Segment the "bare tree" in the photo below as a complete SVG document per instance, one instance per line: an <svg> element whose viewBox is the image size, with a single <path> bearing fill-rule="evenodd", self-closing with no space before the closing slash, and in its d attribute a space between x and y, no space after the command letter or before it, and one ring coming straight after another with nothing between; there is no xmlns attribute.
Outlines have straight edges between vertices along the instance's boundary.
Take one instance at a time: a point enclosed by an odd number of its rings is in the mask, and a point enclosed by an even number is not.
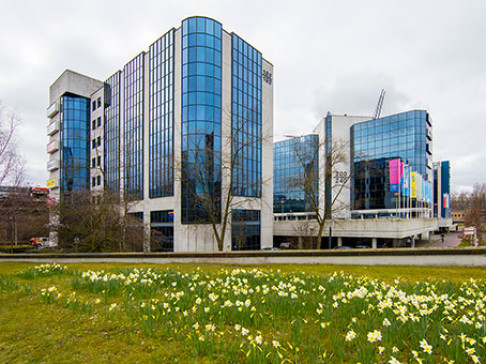
<svg viewBox="0 0 486 364"><path fill-rule="evenodd" d="M466 211L465 220L465 224L469 226L475 226L477 229L478 238L481 240L483 234L486 229L486 184L484 183L482 184L475 184L473 187L473 192L470 194L468 210Z"/></svg>
<svg viewBox="0 0 486 364"><path fill-rule="evenodd" d="M348 164L349 160L349 144L335 138L328 153L320 153L321 150L325 150L325 142L320 142L316 143L315 147L306 149L296 148L294 154L299 162L301 169L301 173L295 176L290 177L288 183L295 188L298 188L304 194L306 210L314 215L318 227L316 232L316 236L315 244L312 244L311 248L323 248L322 239L323 232L327 222L333 219L333 215L346 209L339 198L345 190L348 190L348 183L351 176L348 172L342 171L342 166ZM324 187L324 196L319 196L319 175L318 171L319 163L319 155L325 154Z"/></svg>
<svg viewBox="0 0 486 364"><path fill-rule="evenodd" d="M459 193L452 193L450 197L451 199L451 209L454 211L464 211L468 210L470 203L471 194L464 191L463 191Z"/></svg>
<svg viewBox="0 0 486 364"><path fill-rule="evenodd" d="M15 112L7 111L3 104L0 101L0 186L7 184L11 186L19 186L23 180L24 164L18 150L17 141L17 130L21 122L21 121Z"/></svg>
<svg viewBox="0 0 486 364"><path fill-rule="evenodd" d="M0 198L0 240L9 241L16 245L23 242L28 242L30 238L37 236L45 236L47 232L46 225L48 221L48 214L45 197L37 197L31 194L29 188L25 187L21 187L3 186Z"/></svg>
<svg viewBox="0 0 486 364"><path fill-rule="evenodd" d="M60 222L52 224L58 229L59 246L63 249L94 252L105 251L138 251L142 250L144 239L143 221L139 219L137 215L130 212L137 200L129 188L111 189L105 169L101 163L97 163L97 168L104 187L98 190L89 188L89 179L86 185L61 193L58 204L51 209L51 216L58 217L51 220ZM90 170L95 166L82 164L74 164L69 166L70 170L75 170L81 168L86 168ZM95 160L101 160L101 155L97 149L94 155Z"/></svg>
<svg viewBox="0 0 486 364"><path fill-rule="evenodd" d="M68 198L62 199L53 212L60 216L60 223L58 230L60 237L59 246L64 249L93 252L110 251L142 251L143 239L143 226L137 217L129 214L121 215L120 198L119 194L109 191L97 192L87 191L73 191Z"/></svg>
<svg viewBox="0 0 486 364"><path fill-rule="evenodd" d="M25 210L25 207L20 198L22 195L19 191L20 186L24 178L24 164L18 149L17 131L21 121L17 114L9 110L0 102L0 200L0 222L4 227L6 232L9 226L13 226L11 241L17 243L19 237L18 230L18 215L21 210Z"/></svg>

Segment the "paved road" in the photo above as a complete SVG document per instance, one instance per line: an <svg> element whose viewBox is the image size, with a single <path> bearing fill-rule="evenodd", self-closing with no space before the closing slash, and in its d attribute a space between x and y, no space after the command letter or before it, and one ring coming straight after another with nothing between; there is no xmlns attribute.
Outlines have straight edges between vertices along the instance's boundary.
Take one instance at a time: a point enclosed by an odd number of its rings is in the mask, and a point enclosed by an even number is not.
<svg viewBox="0 0 486 364"><path fill-rule="evenodd" d="M459 238L460 234L459 232L449 232L444 235L444 240L442 243L440 235L432 235L431 240L433 243L428 247L454 247L458 246L461 241L461 238Z"/></svg>

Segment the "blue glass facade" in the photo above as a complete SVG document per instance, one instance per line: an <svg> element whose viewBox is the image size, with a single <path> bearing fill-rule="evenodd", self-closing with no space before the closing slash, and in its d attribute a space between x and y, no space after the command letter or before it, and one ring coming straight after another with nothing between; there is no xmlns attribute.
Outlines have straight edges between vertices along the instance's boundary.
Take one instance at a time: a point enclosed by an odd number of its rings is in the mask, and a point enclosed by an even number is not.
<svg viewBox="0 0 486 364"><path fill-rule="evenodd" d="M439 217L446 218L450 218L451 216L450 212L450 208L444 206L444 198L447 193L448 199L446 200L450 201L450 165L449 161L442 161L441 164L441 201L439 201L441 208L441 216Z"/></svg>
<svg viewBox="0 0 486 364"><path fill-rule="evenodd" d="M151 211L150 219L152 239L153 242L152 247L152 251L174 251L174 229L173 227L174 223L173 219L174 215L173 210L163 210L161 211Z"/></svg>
<svg viewBox="0 0 486 364"><path fill-rule="evenodd" d="M149 54L150 58L150 95L149 104L150 114L149 123L150 133L149 174L150 178L149 183L149 198L172 196L174 193L173 187L174 177L174 65L174 30L171 30L150 46Z"/></svg>
<svg viewBox="0 0 486 364"><path fill-rule="evenodd" d="M367 209L393 208L397 205L396 198L390 191L388 163L390 159L400 158L404 163L410 165L411 169L421 174L426 179L432 182L432 126L428 113L423 110L414 110L373 120L357 123L351 127L351 154L353 170L352 189L352 208L357 210ZM403 206L405 202L401 201L397 204Z"/></svg>
<svg viewBox="0 0 486 364"><path fill-rule="evenodd" d="M66 94L61 97L60 134L61 151L60 170L60 182L61 196L73 192L85 190L89 190L89 146L90 108L89 99L74 95Z"/></svg>
<svg viewBox="0 0 486 364"><path fill-rule="evenodd" d="M319 156L319 139L318 135L306 135L306 136L294 138L274 143L274 213L293 212L313 212L318 203L318 178Z"/></svg>
<svg viewBox="0 0 486 364"><path fill-rule="evenodd" d="M212 19L201 17L193 17L184 20L182 24L182 195L182 223L209 223L212 216L219 221L221 208L221 101L222 89L221 85L222 67L222 31L221 24Z"/></svg>
<svg viewBox="0 0 486 364"><path fill-rule="evenodd" d="M392 209L396 207L396 196L391 192L390 183L389 162L391 158L378 158L380 159L366 160L354 163L353 170L354 176L352 183L353 209L358 210L381 209Z"/></svg>
<svg viewBox="0 0 486 364"><path fill-rule="evenodd" d="M125 195L132 199L143 199L143 136L144 114L144 97L143 93L144 87L144 53L142 53L124 66L124 187Z"/></svg>
<svg viewBox="0 0 486 364"><path fill-rule="evenodd" d="M232 156L234 165L233 169L232 188L233 195L252 197L261 197L261 173L262 129L261 109L262 91L262 54L239 37L233 33L232 38Z"/></svg>
<svg viewBox="0 0 486 364"><path fill-rule="evenodd" d="M117 72L108 79L105 84L105 114L104 137L104 164L106 187L107 188L112 191L119 191L120 187L120 86L121 72Z"/></svg>
<svg viewBox="0 0 486 364"><path fill-rule="evenodd" d="M356 162L367 160L383 158L400 158L411 166L413 170L418 172L423 176L429 176L431 181L432 164L431 137L431 125L427 111L423 110L415 110L385 117L356 124L351 127L352 153L353 161Z"/></svg>
<svg viewBox="0 0 486 364"><path fill-rule="evenodd" d="M260 210L243 210L239 209L237 210L232 210L232 224L231 228L232 236L232 250L260 250L260 232L261 228L260 217Z"/></svg>
<svg viewBox="0 0 486 364"><path fill-rule="evenodd" d="M434 168L434 211L435 217L444 218L450 218L451 216L449 203L450 199L450 165L449 161L442 161L437 164ZM444 206L444 201L446 203Z"/></svg>

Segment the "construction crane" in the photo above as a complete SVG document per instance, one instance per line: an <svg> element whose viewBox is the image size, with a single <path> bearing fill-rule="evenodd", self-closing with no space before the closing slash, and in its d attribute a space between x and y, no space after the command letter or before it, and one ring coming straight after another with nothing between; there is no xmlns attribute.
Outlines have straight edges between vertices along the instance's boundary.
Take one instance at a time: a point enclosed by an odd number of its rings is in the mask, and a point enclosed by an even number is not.
<svg viewBox="0 0 486 364"><path fill-rule="evenodd" d="M380 117L381 111L383 104L384 97L386 92L384 91L386 90L382 89L380 95L377 106L376 107L375 113L374 115L374 119L376 119Z"/></svg>

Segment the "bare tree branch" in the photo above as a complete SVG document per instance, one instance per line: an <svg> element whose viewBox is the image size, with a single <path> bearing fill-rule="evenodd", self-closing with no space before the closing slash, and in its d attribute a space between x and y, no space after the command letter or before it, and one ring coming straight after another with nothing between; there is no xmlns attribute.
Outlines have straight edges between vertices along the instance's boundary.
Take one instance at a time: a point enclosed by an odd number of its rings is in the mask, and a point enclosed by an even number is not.
<svg viewBox="0 0 486 364"><path fill-rule="evenodd" d="M312 213L315 217L318 227L315 241L311 248L322 248L322 236L326 222L332 219L333 215L346 207L339 205L340 200L339 198L348 187L348 183L351 177L350 173L341 173L337 179L331 180L331 191L324 190L325 196L331 195L332 199L326 202L321 206L323 199L319 197L319 176L315 171L319 164L318 161L319 151L326 147L325 142L318 142L313 150L302 150L295 147L294 154L298 159L301 169L301 174L290 178L288 182L290 186L299 189L304 193L307 211ZM325 164L326 170L324 174L326 180L334 177L339 170L338 165L347 165L349 159L348 144L339 140L333 140L331 150Z"/></svg>
<svg viewBox="0 0 486 364"><path fill-rule="evenodd" d="M19 153L17 145L17 129L22 122L15 112L7 111L3 104L0 101L0 186L7 184L11 186L18 186L22 183L24 176L24 163Z"/></svg>

